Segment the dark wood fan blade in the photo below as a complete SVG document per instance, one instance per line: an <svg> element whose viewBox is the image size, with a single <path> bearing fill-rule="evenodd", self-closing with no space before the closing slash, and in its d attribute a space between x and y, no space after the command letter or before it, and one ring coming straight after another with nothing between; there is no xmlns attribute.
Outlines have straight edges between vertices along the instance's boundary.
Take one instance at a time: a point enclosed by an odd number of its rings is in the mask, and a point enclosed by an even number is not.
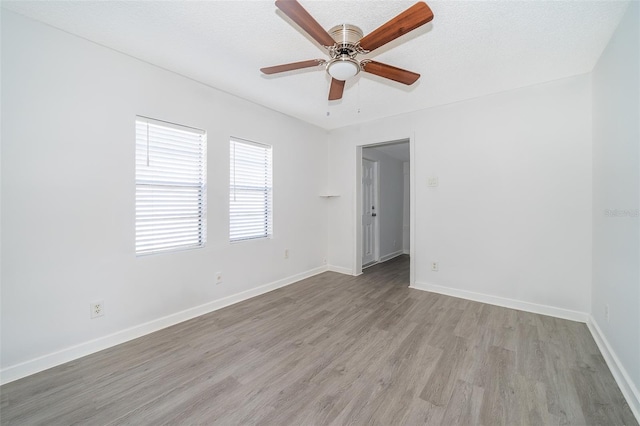
<svg viewBox="0 0 640 426"><path fill-rule="evenodd" d="M291 63L274 66L262 68L259 70L265 74L272 74L284 72L294 70L312 67L320 65L325 63L326 61L322 59L313 59L315 60L310 60Z"/></svg>
<svg viewBox="0 0 640 426"><path fill-rule="evenodd" d="M405 34L431 21L434 17L433 13L427 4L422 1L417 3L360 40L360 47L368 51L372 51Z"/></svg>
<svg viewBox="0 0 640 426"><path fill-rule="evenodd" d="M370 73L405 84L410 85L419 79L420 74L375 61L363 62L361 64L363 71Z"/></svg>
<svg viewBox="0 0 640 426"><path fill-rule="evenodd" d="M337 100L342 98L343 93L344 89L345 81L339 80L333 78L331 82L328 101L329 100Z"/></svg>
<svg viewBox="0 0 640 426"><path fill-rule="evenodd" d="M295 0L276 0L275 5L284 13L319 43L324 46L332 46L336 43L333 39L323 27Z"/></svg>

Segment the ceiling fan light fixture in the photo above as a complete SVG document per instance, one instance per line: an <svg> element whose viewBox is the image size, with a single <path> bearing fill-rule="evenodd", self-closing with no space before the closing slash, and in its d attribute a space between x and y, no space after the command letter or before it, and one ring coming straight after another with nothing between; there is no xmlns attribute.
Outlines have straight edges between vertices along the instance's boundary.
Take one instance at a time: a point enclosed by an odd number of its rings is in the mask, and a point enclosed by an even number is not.
<svg viewBox="0 0 640 426"><path fill-rule="evenodd" d="M310 37L327 50L330 58L328 62L323 59L308 60L262 68L262 73L267 75L324 65L327 73L332 77L329 92L328 101L341 100L347 79L354 77L361 71L407 85L411 85L419 78L420 74L365 58L361 62L355 58L359 55L365 55L429 22L433 19L433 13L427 4L420 1L393 18L364 37L362 31L359 27L349 24L340 24L327 31L313 18L297 0L276 0L275 4L283 13L303 30Z"/></svg>
<svg viewBox="0 0 640 426"><path fill-rule="evenodd" d="M352 58L348 57L338 57L340 58L335 58L328 62L326 70L329 75L333 78L337 80L345 81L357 75L360 71L360 65L358 61Z"/></svg>

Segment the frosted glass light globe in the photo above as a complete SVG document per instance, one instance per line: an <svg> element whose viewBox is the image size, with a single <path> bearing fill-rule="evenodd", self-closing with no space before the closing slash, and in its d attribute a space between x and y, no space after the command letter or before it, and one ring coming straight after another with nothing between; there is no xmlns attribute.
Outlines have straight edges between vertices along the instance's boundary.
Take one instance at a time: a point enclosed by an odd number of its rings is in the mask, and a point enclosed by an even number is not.
<svg viewBox="0 0 640 426"><path fill-rule="evenodd" d="M360 67L357 61L351 58L336 58L328 63L327 67L327 71L331 77L337 80L345 81L346 80L357 75L360 70Z"/></svg>

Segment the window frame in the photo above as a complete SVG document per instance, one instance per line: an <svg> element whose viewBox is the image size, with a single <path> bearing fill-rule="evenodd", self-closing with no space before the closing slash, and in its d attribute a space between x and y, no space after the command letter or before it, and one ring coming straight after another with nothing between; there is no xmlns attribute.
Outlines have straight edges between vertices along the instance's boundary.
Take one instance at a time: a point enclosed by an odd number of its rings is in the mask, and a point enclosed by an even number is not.
<svg viewBox="0 0 640 426"><path fill-rule="evenodd" d="M207 131L200 129L138 115L135 118L135 193L134 248L136 256L144 256L204 248L207 241ZM153 165L149 162L155 157Z"/></svg>
<svg viewBox="0 0 640 426"><path fill-rule="evenodd" d="M268 144L261 143L236 137L230 137L229 142L229 211L229 242L233 244L243 242L269 239L273 238L273 146ZM245 230L244 236L237 228L236 222L236 231L234 234L234 218L238 218L239 213L235 212L233 204L239 193L238 188L244 185L237 185L238 179L237 175L233 175L239 171L243 174L259 170L264 170L264 183L260 185L245 185L244 191L264 192L264 209L259 215L255 214L259 218L264 216L264 227L261 227L262 231L250 233L250 231ZM264 159L260 167L243 164L238 162L237 149L238 145L247 149L256 148L264 151ZM252 222L256 227L260 226L260 220L251 221L251 218L243 217L245 223ZM254 180L261 180L261 176L250 176ZM253 159L258 161L258 155ZM240 163L241 167L237 167Z"/></svg>

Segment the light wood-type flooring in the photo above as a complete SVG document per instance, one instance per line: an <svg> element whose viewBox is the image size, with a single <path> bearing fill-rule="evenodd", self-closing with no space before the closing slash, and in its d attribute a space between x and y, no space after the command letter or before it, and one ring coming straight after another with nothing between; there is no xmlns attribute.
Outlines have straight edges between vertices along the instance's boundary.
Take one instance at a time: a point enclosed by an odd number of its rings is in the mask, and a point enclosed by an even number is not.
<svg viewBox="0 0 640 426"><path fill-rule="evenodd" d="M167 424L264 425L455 425L459 424L508 425L584 424L605 425L637 425L635 420L585 324L409 289L407 255L367 269L359 278L327 272L280 289L3 386L1 392L0 420L2 424L33 425L105 424L156 425Z"/></svg>

